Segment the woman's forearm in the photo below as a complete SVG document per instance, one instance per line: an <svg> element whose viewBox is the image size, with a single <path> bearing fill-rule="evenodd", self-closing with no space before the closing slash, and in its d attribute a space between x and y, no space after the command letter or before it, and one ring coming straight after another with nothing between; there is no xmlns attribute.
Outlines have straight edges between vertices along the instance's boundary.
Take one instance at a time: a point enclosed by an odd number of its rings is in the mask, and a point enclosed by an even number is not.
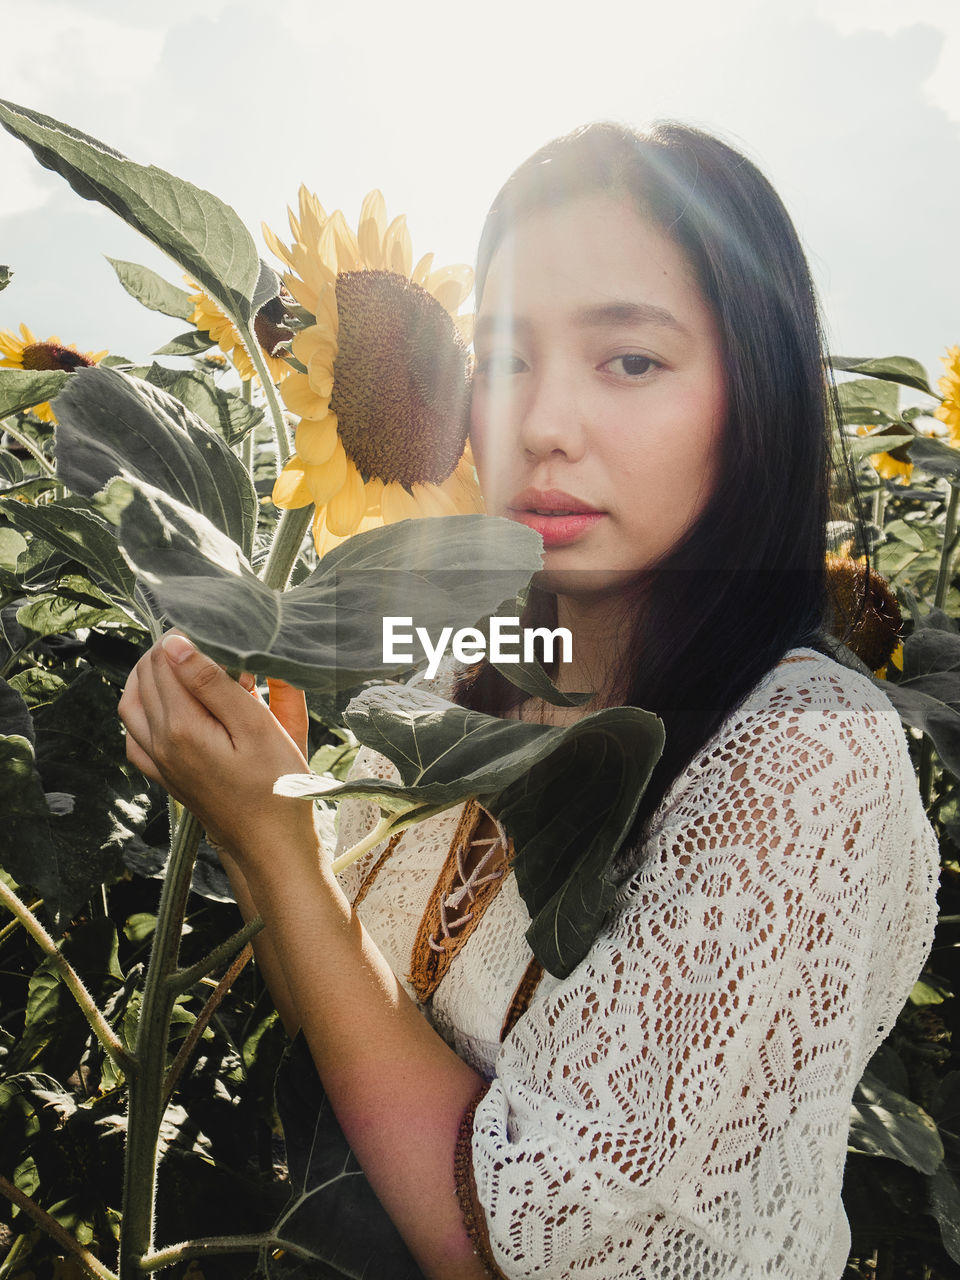
<svg viewBox="0 0 960 1280"><path fill-rule="evenodd" d="M254 958L288 1035L292 1038L299 1030L300 1022L267 926L252 939ZM222 864L229 879L236 903L246 923L262 914L253 898L244 876L236 862L225 849L219 848L218 853Z"/></svg>
<svg viewBox="0 0 960 1280"><path fill-rule="evenodd" d="M437 1280L481 1280L485 1274L466 1233L456 1195L453 1157L461 1118L483 1082L430 1027L369 938L326 865L304 858L296 875L279 871L280 860L262 857L246 861L248 887L264 919L294 1009L339 1122L371 1184L426 1275Z"/></svg>

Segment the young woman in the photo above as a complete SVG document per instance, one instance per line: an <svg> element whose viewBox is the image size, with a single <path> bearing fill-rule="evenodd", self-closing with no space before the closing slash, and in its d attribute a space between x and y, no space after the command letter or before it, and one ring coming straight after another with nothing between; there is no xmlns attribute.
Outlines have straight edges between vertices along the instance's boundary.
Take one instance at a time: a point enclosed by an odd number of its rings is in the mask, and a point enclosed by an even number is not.
<svg viewBox="0 0 960 1280"><path fill-rule="evenodd" d="M528 920L495 828L474 804L422 824L336 881L314 832L310 803L274 797L274 778L304 769L306 714L295 690L276 689L272 714L179 636L170 635L137 665L121 704L132 761L191 807L221 847L243 911L265 918L257 956L288 1030L302 1028L335 1113L367 1176L426 1277L653 1277L840 1278L850 1243L840 1195L851 1093L909 992L931 943L937 858L896 715L873 685L820 652L828 446L819 332L808 272L794 231L776 195L750 162L714 138L674 125L643 136L601 124L549 145L522 166L497 198L480 244L472 442L488 510L537 528L546 547L533 610L572 629L574 659L557 673L561 688L595 690L593 707L634 702L663 716L668 744L621 862L623 882L616 906L585 961L565 980L541 972L523 938ZM527 700L484 668L439 691L502 715L559 724L584 713ZM366 805L345 805L339 842L348 848L374 819ZM392 765L362 752L355 773L390 775Z"/></svg>

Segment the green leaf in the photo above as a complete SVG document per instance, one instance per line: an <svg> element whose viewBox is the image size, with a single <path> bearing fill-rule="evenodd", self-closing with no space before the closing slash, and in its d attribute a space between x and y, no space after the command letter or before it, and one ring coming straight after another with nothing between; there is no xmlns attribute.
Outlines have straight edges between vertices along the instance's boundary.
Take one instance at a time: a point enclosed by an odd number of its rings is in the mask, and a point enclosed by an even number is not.
<svg viewBox="0 0 960 1280"><path fill-rule="evenodd" d="M151 354L158 355L181 356L193 356L202 354L218 344L205 331L194 329L177 336L156 350Z"/></svg>
<svg viewBox="0 0 960 1280"><path fill-rule="evenodd" d="M952 482L960 481L960 451L947 445L944 441L929 437L918 437L910 444L910 460L919 468L933 475L946 478Z"/></svg>
<svg viewBox="0 0 960 1280"><path fill-rule="evenodd" d="M59 421L56 452L58 473L73 492L92 499L115 477L121 476L156 487L204 516L248 553L252 546L258 511L257 497L247 471L225 442L198 417L173 397L158 388L114 370L91 368L78 373L56 404Z"/></svg>
<svg viewBox="0 0 960 1280"><path fill-rule="evenodd" d="M868 1070L857 1086L852 1103L848 1150L868 1155L891 1158L927 1174L933 1173L944 1158L943 1146L935 1122L922 1108L908 1098L887 1086Z"/></svg>
<svg viewBox="0 0 960 1280"><path fill-rule="evenodd" d="M147 817L144 797L123 770L124 743L116 710L116 690L92 671L86 671L70 683L57 699L36 709L33 719L36 738L35 757L25 738L3 738L7 755L0 763L0 810L5 816L0 828L0 866L44 898L45 908L57 927L65 926L103 881L117 871L121 852ZM73 811L52 813L45 799L41 812L39 798L44 792L74 797Z"/></svg>
<svg viewBox="0 0 960 1280"><path fill-rule="evenodd" d="M925 547L923 538L916 525L901 519L896 519L884 525L884 533L889 537L894 538L917 551L923 551Z"/></svg>
<svg viewBox="0 0 960 1280"><path fill-rule="evenodd" d="M123 288L133 297L148 309L176 318L188 320L195 309L187 291L172 284L147 267L132 262L114 259L108 256L108 260L113 267Z"/></svg>
<svg viewBox="0 0 960 1280"><path fill-rule="evenodd" d="M896 384L870 379L862 379L838 384L837 390L844 424L867 424L896 421L899 417L899 393Z"/></svg>
<svg viewBox="0 0 960 1280"><path fill-rule="evenodd" d="M363 691L348 706L345 721L360 742L390 758L400 771L401 783L372 779L310 789L309 775L280 779L276 789L283 794L324 794L327 799L357 794L400 816L396 828L403 829L410 809L421 819L474 796L502 824L513 841L516 883L533 920L526 935L535 955L550 972L565 977L584 958L608 915L620 883L616 859L663 746L663 727L658 718L635 707L617 707L595 712L563 728L504 720L449 703L422 689L384 685Z"/></svg>
<svg viewBox="0 0 960 1280"><path fill-rule="evenodd" d="M866 436L846 436L843 446L848 456L855 462L874 454L888 452L896 448L912 449L917 439L911 435L900 432L881 431Z"/></svg>
<svg viewBox="0 0 960 1280"><path fill-rule="evenodd" d="M402 522L356 535L326 555L319 566L303 583L281 594L257 580L239 548L197 513L141 485L122 514L121 545L169 619L216 661L259 674L280 677L303 688L334 690L411 670L412 663L383 661L383 619L387 616L411 616L435 638L444 626L465 627L517 594L540 564L540 537L510 521L480 516L462 516Z"/></svg>
<svg viewBox="0 0 960 1280"><path fill-rule="evenodd" d="M13 528L0 527L0 568L11 572L15 571L19 557L27 547L27 541ZM24 504L17 504L18 507L24 507Z"/></svg>
<svg viewBox="0 0 960 1280"><path fill-rule="evenodd" d="M71 375L61 371L42 371L5 368L0 370L0 419L26 410L55 398Z"/></svg>
<svg viewBox="0 0 960 1280"><path fill-rule="evenodd" d="M118 592L128 601L133 601L136 585L135 578L119 550L115 530L92 509L71 504L53 503L37 506L28 506L10 499L0 499L0 510L25 529L86 567L107 587ZM0 529L0 548L6 531Z"/></svg>
<svg viewBox="0 0 960 1280"><path fill-rule="evenodd" d="M929 385L925 368L921 363L912 358L896 356L881 358L856 358L831 356L828 361L835 370L859 374L904 385L938 398Z"/></svg>
<svg viewBox="0 0 960 1280"><path fill-rule="evenodd" d="M0 734L7 736L12 735L26 739L32 747L35 742L32 718L29 709L21 695L5 681L0 678Z"/></svg>
<svg viewBox="0 0 960 1280"><path fill-rule="evenodd" d="M211 377L198 370L172 370L155 363L145 375L145 380L161 388L181 402L188 409L200 417L232 447L241 441L262 422L264 415L262 408L244 400L241 395L218 387Z"/></svg>
<svg viewBox="0 0 960 1280"><path fill-rule="evenodd" d="M18 610L17 620L25 629L43 637L63 634L77 629L94 627L107 620L127 623L127 615L113 606L102 607L74 601L57 593L36 598Z"/></svg>
<svg viewBox="0 0 960 1280"><path fill-rule="evenodd" d="M261 1252L260 1267L267 1280L315 1280L319 1277L361 1277L365 1280L423 1280L399 1233L372 1190L337 1121L318 1075L301 1032L283 1057L276 1081L276 1106L283 1127L289 1171L291 1197L272 1230L271 1246Z"/></svg>
<svg viewBox="0 0 960 1280"><path fill-rule="evenodd" d="M24 470L20 459L4 449L0 449L0 487L6 487L20 483L24 478Z"/></svg>
<svg viewBox="0 0 960 1280"><path fill-rule="evenodd" d="M960 1186L945 1164L941 1164L928 1180L927 1185L929 1198L930 1212L936 1219L940 1228L941 1238L944 1249L955 1262L960 1263Z"/></svg>
<svg viewBox="0 0 960 1280"><path fill-rule="evenodd" d="M9 284L12 278L13 273L8 265L0 265L0 291L6 288Z"/></svg>
<svg viewBox="0 0 960 1280"><path fill-rule="evenodd" d="M254 241L234 211L213 195L158 168L139 165L113 149L59 121L18 105L0 101L0 124L28 146L42 165L60 174L82 198L99 201L164 251L233 317L247 324L252 316L252 300L260 278L260 263Z"/></svg>

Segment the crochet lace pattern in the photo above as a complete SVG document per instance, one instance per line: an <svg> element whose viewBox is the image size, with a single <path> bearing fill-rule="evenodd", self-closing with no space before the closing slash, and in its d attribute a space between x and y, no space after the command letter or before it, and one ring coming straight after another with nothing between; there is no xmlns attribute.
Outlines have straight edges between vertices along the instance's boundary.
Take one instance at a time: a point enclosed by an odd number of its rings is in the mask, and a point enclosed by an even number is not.
<svg viewBox="0 0 960 1280"><path fill-rule="evenodd" d="M872 682L811 650L797 650L765 677L675 782L648 824L639 867L627 875L608 923L584 962L565 980L546 974L502 1043L499 1030L532 957L523 936L530 919L509 875L424 1008L439 1032L489 1083L466 1134L468 1177L459 1154L459 1191L478 1249L493 1274L508 1277L674 1280L839 1280L849 1251L849 1232L840 1197L851 1097L865 1066L906 1000L932 943L938 847L921 805L900 719ZM460 815L443 814L406 833L367 889L359 914L400 977L408 973L414 941ZM349 847L377 816L367 805L345 804L338 847ZM361 752L355 775L395 776L390 762ZM356 895L379 850L347 874L346 889Z"/></svg>

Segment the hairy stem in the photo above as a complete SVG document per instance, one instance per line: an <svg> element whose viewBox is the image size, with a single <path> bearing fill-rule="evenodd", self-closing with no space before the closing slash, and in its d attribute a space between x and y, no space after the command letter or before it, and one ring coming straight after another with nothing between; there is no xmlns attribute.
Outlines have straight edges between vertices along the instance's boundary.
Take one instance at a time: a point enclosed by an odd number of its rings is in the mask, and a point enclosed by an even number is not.
<svg viewBox="0 0 960 1280"><path fill-rule="evenodd" d="M281 1247L293 1254L299 1254L299 1250L285 1242L281 1242L268 1233L204 1238L185 1241L144 1256L139 1263L140 1272L151 1272L191 1258L238 1252L257 1252L264 1247Z"/></svg>
<svg viewBox="0 0 960 1280"><path fill-rule="evenodd" d="M265 566L261 575L262 580L267 586L281 591L286 587L312 516L313 505L301 508L284 510L278 522Z"/></svg>
<svg viewBox="0 0 960 1280"><path fill-rule="evenodd" d="M943 608L950 582L950 568L956 540L960 502L960 484L951 482L939 566L934 598L934 608ZM929 809L933 792L933 744L929 736L925 735L921 747L918 771L918 781L925 809Z"/></svg>
<svg viewBox="0 0 960 1280"><path fill-rule="evenodd" d="M165 1078L162 1111L166 1110L177 1082L207 1026L235 980L253 955L252 947L248 942L233 962L208 999L192 1027Z"/></svg>
<svg viewBox="0 0 960 1280"><path fill-rule="evenodd" d="M184 810L175 833L157 915L157 923L146 977L136 1041L139 1072L129 1083L128 1126L124 1176L120 1260L120 1276L127 1280L139 1274L139 1259L152 1248L158 1140L164 1107L164 1073L171 1015L176 995L167 979L177 968L181 935L195 859L201 835L200 823L192 814Z"/></svg>
<svg viewBox="0 0 960 1280"><path fill-rule="evenodd" d="M238 326L245 347L258 373L270 412L277 463L278 473L291 454L291 443L285 419L275 386L267 367L263 352L251 326L244 324Z"/></svg>
<svg viewBox="0 0 960 1280"><path fill-rule="evenodd" d="M33 441L13 427L5 419L1 434L6 434L27 450L49 478L57 480L58 478L55 468Z"/></svg>
<svg viewBox="0 0 960 1280"><path fill-rule="evenodd" d="M201 979L225 961L230 959L263 928L264 922L259 916L246 924L190 968L177 971L167 976L167 983L177 995L187 991Z"/></svg>
<svg viewBox="0 0 960 1280"><path fill-rule="evenodd" d="M65 984L71 992L105 1052L119 1069L130 1077L135 1073L137 1065L108 1023L82 980L39 920L21 899L0 880L0 902L10 910L56 967Z"/></svg>
<svg viewBox="0 0 960 1280"><path fill-rule="evenodd" d="M15 1204L62 1247L76 1258L88 1274L100 1280L118 1280L117 1276L111 1271L73 1237L64 1227L7 1179L0 1174L0 1192Z"/></svg>
<svg viewBox="0 0 960 1280"><path fill-rule="evenodd" d="M22 926L22 921L18 916L0 930L0 943L18 928ZM26 909L32 913L34 913L38 907L42 905L44 900L41 898L36 898Z"/></svg>

